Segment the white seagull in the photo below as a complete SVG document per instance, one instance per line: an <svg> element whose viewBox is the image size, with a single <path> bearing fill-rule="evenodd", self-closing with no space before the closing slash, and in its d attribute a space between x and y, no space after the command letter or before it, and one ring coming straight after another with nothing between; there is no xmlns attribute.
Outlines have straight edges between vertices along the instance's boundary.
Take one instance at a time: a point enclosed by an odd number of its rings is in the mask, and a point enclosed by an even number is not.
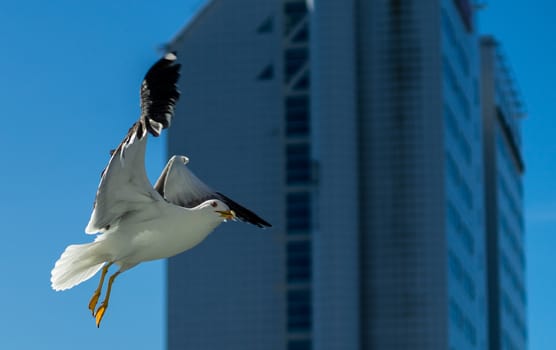
<svg viewBox="0 0 556 350"><path fill-rule="evenodd" d="M254 213L220 193L214 191L194 175L186 166L188 158L184 156L174 156L170 159L153 188L146 175L144 160L148 133L158 137L162 130L169 127L179 95L177 87L180 66L175 53L168 53L151 67L143 80L140 92L141 102L141 116L129 130L127 136L111 154L109 162L102 174L90 220L84 231L89 234L98 234L92 243L68 246L56 263L51 273L51 287L57 291L66 290L89 279L102 269L99 284L88 304L98 327L107 309L113 282L118 275L142 262L170 257L192 248L205 239L218 225L227 220L242 220L262 228L272 226ZM115 263L119 268L109 279L105 298L100 306L96 308L108 269Z"/></svg>

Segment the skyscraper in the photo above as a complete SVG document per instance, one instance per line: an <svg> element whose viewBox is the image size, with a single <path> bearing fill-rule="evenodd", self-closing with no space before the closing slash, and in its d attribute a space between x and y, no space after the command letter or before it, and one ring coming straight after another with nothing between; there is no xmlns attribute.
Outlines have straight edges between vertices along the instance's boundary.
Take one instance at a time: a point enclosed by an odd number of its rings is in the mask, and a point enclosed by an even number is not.
<svg viewBox="0 0 556 350"><path fill-rule="evenodd" d="M190 156L192 166L208 183L259 213L274 225L266 233L233 224L225 225L199 247L168 262L168 349L487 349L494 334L489 325L491 315L487 260L485 183L479 42L472 5L466 0L342 0L212 0L174 39L168 47L179 52L183 64L181 84L182 96L169 138L169 152Z"/></svg>
<svg viewBox="0 0 556 350"><path fill-rule="evenodd" d="M484 127L485 184L486 216L486 240L488 274L489 336L489 349L525 349L527 341L525 275L523 196L522 176L524 169L524 162L521 153L520 121L524 114L523 108L514 79L499 45L493 37L484 37L481 41L482 93L482 103Z"/></svg>

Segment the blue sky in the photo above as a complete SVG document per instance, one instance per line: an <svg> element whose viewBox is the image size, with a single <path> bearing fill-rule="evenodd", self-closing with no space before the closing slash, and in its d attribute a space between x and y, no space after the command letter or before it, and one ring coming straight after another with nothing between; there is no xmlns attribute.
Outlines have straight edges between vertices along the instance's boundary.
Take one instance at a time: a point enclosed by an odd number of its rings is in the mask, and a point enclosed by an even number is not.
<svg viewBox="0 0 556 350"><path fill-rule="evenodd" d="M86 306L99 278L89 281L69 291L55 293L49 287L50 269L67 244L88 242L93 238L83 233L88 220L100 174L108 159L108 151L118 144L139 114L139 87L146 70L160 55L157 48L172 38L199 5L199 1L113 1L107 0L85 1L54 0L50 1L0 1L0 100L3 130L0 147L2 160L0 208L3 225L3 251L0 255L0 349L162 349L164 345L165 309L164 286L164 261L143 264L119 277L114 286L111 304L99 330ZM150 141L148 173L155 179L165 163L164 138Z"/></svg>
<svg viewBox="0 0 556 350"><path fill-rule="evenodd" d="M88 313L87 304L98 279L94 279L69 291L56 293L50 289L49 278L52 265L67 244L91 241L82 231L88 220L100 174L108 159L108 151L116 146L138 114L138 88L145 70L160 56L156 49L173 37L200 4L202 0L148 1L113 1L103 0L80 2L66 0L38 1L0 1L0 101L3 131L0 140L2 161L0 209L3 226L0 260L0 349L32 349L39 348L74 349L78 343L80 349L118 348L162 349L164 345L165 310L164 285L164 261L142 264L121 276L115 283L110 307L100 329L96 329L93 319ZM553 184L556 173L556 109L555 68L556 42L552 36L556 31L552 15L556 9L552 1L493 0L481 14L481 31L494 34L500 39L513 67L527 105L528 116L523 122L524 154L527 165L525 181L526 196L529 320L530 349L552 349L556 343L556 334L553 330L556 319L556 270L553 249L556 245L556 188ZM165 163L164 138L150 141L148 157L148 172L154 180Z"/></svg>

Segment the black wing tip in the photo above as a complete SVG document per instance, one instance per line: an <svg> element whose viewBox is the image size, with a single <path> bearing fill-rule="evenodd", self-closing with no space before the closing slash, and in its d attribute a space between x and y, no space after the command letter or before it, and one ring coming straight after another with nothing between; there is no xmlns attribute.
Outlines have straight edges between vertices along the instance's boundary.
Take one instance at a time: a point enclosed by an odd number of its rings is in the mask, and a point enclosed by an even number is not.
<svg viewBox="0 0 556 350"><path fill-rule="evenodd" d="M249 215L245 215L245 214L241 216L238 215L239 218L244 221L254 225L260 228L265 229L271 227L272 227L272 225L252 212L249 212L254 215L253 216Z"/></svg>
<svg viewBox="0 0 556 350"><path fill-rule="evenodd" d="M252 221L248 221L251 223L255 225L260 228L267 228L272 227L272 225L263 219L257 216L257 220Z"/></svg>
<svg viewBox="0 0 556 350"><path fill-rule="evenodd" d="M141 89L141 99L142 117L145 121L147 130L154 136L159 136L162 130L169 127L173 116L175 107L180 95L177 85L180 75L181 64L177 63L178 56L176 51L172 51L167 53L154 64L147 72L144 78Z"/></svg>
<svg viewBox="0 0 556 350"><path fill-rule="evenodd" d="M145 75L144 79L147 80L158 74L162 71L170 69L178 73L177 75L179 76L179 69L181 66L181 64L177 63L178 55L176 51L168 52L156 62L150 68Z"/></svg>
<svg viewBox="0 0 556 350"><path fill-rule="evenodd" d="M263 222L261 223L256 224L257 227L264 229L272 227L273 226L269 223L263 220Z"/></svg>
<svg viewBox="0 0 556 350"><path fill-rule="evenodd" d="M241 220L256 226L259 228L264 229L272 227L272 225L263 219L259 217L255 214L255 217L243 215L240 218L239 214L238 216Z"/></svg>
<svg viewBox="0 0 556 350"><path fill-rule="evenodd" d="M234 201L228 197L222 194L223 193L215 192L220 198L222 200L235 212L237 217L242 221L247 222L256 226L263 229L268 227L272 227L272 225L263 219L253 212Z"/></svg>

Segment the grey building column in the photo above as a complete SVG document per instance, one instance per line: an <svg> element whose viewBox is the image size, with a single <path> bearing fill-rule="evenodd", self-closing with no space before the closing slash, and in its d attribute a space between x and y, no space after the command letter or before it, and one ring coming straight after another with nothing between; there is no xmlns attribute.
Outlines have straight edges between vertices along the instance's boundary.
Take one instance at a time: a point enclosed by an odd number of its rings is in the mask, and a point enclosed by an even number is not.
<svg viewBox="0 0 556 350"><path fill-rule="evenodd" d="M313 264L314 268L313 293L314 314L313 329L314 349L359 349L360 325L359 296L359 236L357 104L355 0L309 0L311 15L310 65L311 73L311 119L313 135L313 158L317 163L315 222L317 226L314 232Z"/></svg>

